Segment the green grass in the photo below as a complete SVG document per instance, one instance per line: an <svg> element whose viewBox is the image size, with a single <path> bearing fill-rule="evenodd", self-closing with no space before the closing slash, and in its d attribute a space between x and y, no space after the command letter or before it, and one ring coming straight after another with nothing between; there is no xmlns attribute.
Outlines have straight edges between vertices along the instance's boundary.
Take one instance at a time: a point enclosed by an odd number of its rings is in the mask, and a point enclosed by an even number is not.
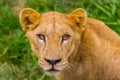
<svg viewBox="0 0 120 80"><path fill-rule="evenodd" d="M29 43L25 36L25 33L23 32L22 31L19 23L18 16L13 13L12 8L17 4L17 0L0 0L0 80L56 80L52 77L48 77L44 72L38 65L37 62L37 58L35 54L31 51ZM115 31L120 35L120 0L78 0L25 0L27 1L25 6L33 8L38 11L42 14L49 11L58 11L64 13L69 13L73 10L77 8L84 8L87 12L89 17L91 17L96 18L105 22L105 24Z"/></svg>

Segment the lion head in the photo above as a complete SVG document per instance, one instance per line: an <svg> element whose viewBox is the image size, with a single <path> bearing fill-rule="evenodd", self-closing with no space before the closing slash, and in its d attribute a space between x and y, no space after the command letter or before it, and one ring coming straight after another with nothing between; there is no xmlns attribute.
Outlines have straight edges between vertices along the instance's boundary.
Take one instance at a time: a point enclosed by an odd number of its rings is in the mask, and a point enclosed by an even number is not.
<svg viewBox="0 0 120 80"><path fill-rule="evenodd" d="M19 17L22 28L26 33L26 35L30 42L32 49L36 54L38 57L38 62L42 68L46 71L48 75L57 75L63 71L71 61L71 57L73 57L77 50L81 41L81 36L85 28L85 25L87 20L87 16L86 12L82 9L80 8L75 10L69 14L65 14L56 12L49 12L42 15L36 11L32 9L28 8L24 8L20 13Z"/></svg>

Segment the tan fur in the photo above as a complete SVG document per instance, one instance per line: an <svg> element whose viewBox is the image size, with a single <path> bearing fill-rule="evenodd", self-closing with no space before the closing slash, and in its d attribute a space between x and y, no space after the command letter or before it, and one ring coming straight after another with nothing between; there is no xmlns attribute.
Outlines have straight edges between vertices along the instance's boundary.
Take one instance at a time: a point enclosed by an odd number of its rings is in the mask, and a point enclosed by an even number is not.
<svg viewBox="0 0 120 80"><path fill-rule="evenodd" d="M113 31L109 28L102 22L98 20L90 18L88 18L86 12L82 9L77 9L75 10L71 13L67 15L61 13L55 12L50 12L46 13L41 16L35 10L28 8L21 10L21 12L19 18L20 18L20 22L24 31L26 31L26 35L30 41L31 46L33 51L35 52L38 57L38 62L43 69L44 69L48 75L52 75L56 77L57 79L58 80L120 80L120 37ZM46 70L51 68L51 65L46 62L44 58L53 59L61 59L61 61L55 65L54 66L55 69L59 70L59 72L50 72L46 71ZM46 41L44 42L36 37L36 34L38 34L41 33L45 35L46 39ZM67 41L61 42L61 37L66 33L70 35L71 36ZM29 18L25 19L26 15ZM25 28L28 27L30 28Z"/></svg>

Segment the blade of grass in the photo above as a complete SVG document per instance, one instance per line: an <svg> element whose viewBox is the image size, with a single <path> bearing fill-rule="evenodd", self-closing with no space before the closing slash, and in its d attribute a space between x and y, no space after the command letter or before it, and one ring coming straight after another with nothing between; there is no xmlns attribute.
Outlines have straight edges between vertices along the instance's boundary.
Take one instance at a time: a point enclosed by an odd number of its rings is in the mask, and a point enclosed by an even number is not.
<svg viewBox="0 0 120 80"><path fill-rule="evenodd" d="M110 17L111 15L111 13L106 9L102 7L103 6L95 2L92 3L97 7L103 12L105 12L103 13Z"/></svg>
<svg viewBox="0 0 120 80"><path fill-rule="evenodd" d="M44 80L44 79L46 75L45 72L40 79L37 80Z"/></svg>

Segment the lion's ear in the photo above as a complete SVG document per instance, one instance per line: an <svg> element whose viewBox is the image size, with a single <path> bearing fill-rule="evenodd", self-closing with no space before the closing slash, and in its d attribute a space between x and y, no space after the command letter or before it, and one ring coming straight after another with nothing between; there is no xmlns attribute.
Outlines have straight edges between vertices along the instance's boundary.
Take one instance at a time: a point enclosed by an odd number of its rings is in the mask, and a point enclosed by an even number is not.
<svg viewBox="0 0 120 80"><path fill-rule="evenodd" d="M39 23L40 21L39 22L40 18L40 14L36 11L30 8L26 8L22 10L21 9L19 16L20 23L22 27L23 31L33 30Z"/></svg>
<svg viewBox="0 0 120 80"><path fill-rule="evenodd" d="M87 21L87 14L85 10L81 8L77 8L79 9L75 9L72 13L71 12L68 16L72 21L75 25L84 25Z"/></svg>

